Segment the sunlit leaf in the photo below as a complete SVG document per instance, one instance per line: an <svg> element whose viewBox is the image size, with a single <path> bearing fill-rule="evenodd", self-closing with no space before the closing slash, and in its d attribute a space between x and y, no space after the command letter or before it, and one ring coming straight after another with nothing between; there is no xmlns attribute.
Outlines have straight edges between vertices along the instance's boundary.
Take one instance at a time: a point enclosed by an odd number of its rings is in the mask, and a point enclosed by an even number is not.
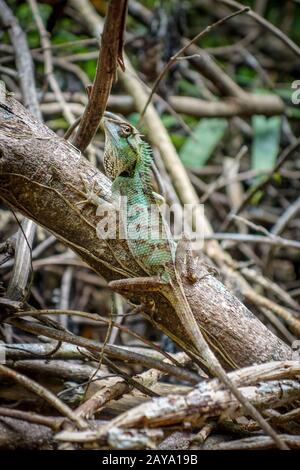
<svg viewBox="0 0 300 470"><path fill-rule="evenodd" d="M205 118L200 121L193 130L193 135L187 138L180 151L180 158L186 167L195 168L203 166L208 160L213 153L218 144L223 137L228 125L227 120L222 118Z"/></svg>
<svg viewBox="0 0 300 470"><path fill-rule="evenodd" d="M275 165L279 150L281 123L281 118L278 116L268 117L257 115L252 117L253 135L253 139L251 153L251 166L253 170L271 170ZM257 177L254 182L257 183Z"/></svg>

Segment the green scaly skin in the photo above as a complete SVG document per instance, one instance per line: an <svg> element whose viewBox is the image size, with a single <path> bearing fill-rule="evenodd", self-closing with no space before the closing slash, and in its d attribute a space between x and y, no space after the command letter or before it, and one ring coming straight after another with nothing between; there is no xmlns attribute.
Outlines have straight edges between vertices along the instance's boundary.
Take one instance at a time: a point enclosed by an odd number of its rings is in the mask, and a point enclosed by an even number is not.
<svg viewBox="0 0 300 470"><path fill-rule="evenodd" d="M158 221L162 231L159 238L144 237L145 231L140 238L130 238L130 233L138 224L142 227L149 227L151 214L150 207L157 204L153 191L151 179L151 153L149 147L142 140L137 130L126 122L117 117L113 118L106 117L103 121L106 139L105 146L104 166L107 174L113 181L112 189L114 194L127 197L127 211L123 216L126 223L128 234L127 242L132 256L149 277L116 281L112 282L119 290L131 284L136 290L139 286L150 292L156 290L162 293L173 307L182 325L188 334L194 346L212 374L218 377L220 381L224 383L252 417L257 421L265 432L272 437L277 446L282 449L289 449L286 445L250 402L230 380L218 360L208 346L191 310L183 289L180 277L175 267L175 254L176 246L163 219L161 214Z"/></svg>

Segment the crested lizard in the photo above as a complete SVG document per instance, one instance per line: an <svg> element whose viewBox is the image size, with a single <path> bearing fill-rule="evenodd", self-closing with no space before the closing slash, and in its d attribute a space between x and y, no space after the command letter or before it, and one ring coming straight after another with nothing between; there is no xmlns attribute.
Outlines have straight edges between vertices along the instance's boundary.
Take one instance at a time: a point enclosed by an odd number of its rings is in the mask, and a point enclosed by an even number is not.
<svg viewBox="0 0 300 470"><path fill-rule="evenodd" d="M132 256L145 273L146 277L125 279L110 282L110 286L121 293L133 291L139 289L145 292L160 292L172 306L185 330L202 360L213 375L217 377L231 392L251 416L258 422L261 427L274 441L278 448L287 450L287 446L257 410L228 377L225 371L205 340L204 335L195 319L184 292L181 275L175 265L176 245L171 235L170 230L159 211L158 223L159 227L155 237L151 237L152 210L159 205L158 199L153 191L151 179L151 163L152 157L151 150L147 143L142 140L139 132L133 126L117 117L107 113L103 120L105 135L104 165L107 176L112 179L112 192L116 198L121 196L127 198L127 205L121 215L127 230L127 243Z"/></svg>

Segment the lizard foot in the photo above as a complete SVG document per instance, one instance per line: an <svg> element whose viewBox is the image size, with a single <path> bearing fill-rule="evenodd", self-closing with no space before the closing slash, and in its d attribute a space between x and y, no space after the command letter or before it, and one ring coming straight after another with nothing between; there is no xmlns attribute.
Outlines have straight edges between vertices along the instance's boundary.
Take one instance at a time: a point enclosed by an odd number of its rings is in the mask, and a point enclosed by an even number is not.
<svg viewBox="0 0 300 470"><path fill-rule="evenodd" d="M150 297L152 296L146 296L152 292L161 290L162 286L167 285L157 277L139 277L137 278L131 278L112 281L108 284L110 288L122 295L131 298L129 299L135 303L134 295L138 294L138 301L143 303L138 307L142 308L146 312L152 317L152 316L156 309L155 300ZM140 294L145 294L145 298L143 295Z"/></svg>
<svg viewBox="0 0 300 470"><path fill-rule="evenodd" d="M175 261L176 269L179 273L183 275L190 284L196 283L198 279L197 270L197 264L195 260L191 246L191 242L188 236L183 233L177 245L175 257Z"/></svg>

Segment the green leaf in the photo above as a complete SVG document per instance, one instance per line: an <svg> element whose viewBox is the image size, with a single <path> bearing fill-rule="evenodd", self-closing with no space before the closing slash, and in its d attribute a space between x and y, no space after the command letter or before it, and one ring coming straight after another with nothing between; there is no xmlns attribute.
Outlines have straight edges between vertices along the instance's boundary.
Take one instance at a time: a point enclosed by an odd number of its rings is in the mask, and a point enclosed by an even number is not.
<svg viewBox="0 0 300 470"><path fill-rule="evenodd" d="M251 84L255 78L256 74L256 72L252 67L243 65L238 68L237 72L236 77L235 77L238 84L242 86L247 86L251 85Z"/></svg>
<svg viewBox="0 0 300 470"><path fill-rule="evenodd" d="M138 123L140 118L140 114L136 112L131 113L128 117L127 116L129 122L134 126L136 127Z"/></svg>
<svg viewBox="0 0 300 470"><path fill-rule="evenodd" d="M47 125L53 130L62 129L67 130L69 127L68 123L63 119L65 118L55 118L57 119L52 119L47 121Z"/></svg>
<svg viewBox="0 0 300 470"><path fill-rule="evenodd" d="M252 117L253 132L254 136L252 144L251 155L251 168L254 170L271 170L275 165L279 149L281 123L281 119L279 116L269 117L258 115ZM256 177L254 183L258 182Z"/></svg>
<svg viewBox="0 0 300 470"><path fill-rule="evenodd" d="M203 166L208 160L213 153L218 144L223 137L228 125L227 120L222 118L205 118L200 121L193 130L193 135L186 139L186 140L180 151L180 157L185 167L196 168Z"/></svg>

